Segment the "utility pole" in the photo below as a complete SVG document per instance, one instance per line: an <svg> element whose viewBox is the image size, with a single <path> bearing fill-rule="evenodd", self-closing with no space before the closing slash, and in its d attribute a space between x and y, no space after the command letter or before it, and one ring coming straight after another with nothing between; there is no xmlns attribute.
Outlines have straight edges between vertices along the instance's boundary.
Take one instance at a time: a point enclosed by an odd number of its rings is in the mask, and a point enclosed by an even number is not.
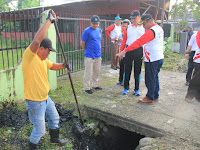
<svg viewBox="0 0 200 150"><path fill-rule="evenodd" d="M164 17L165 11L165 0L163 0L163 7L161 17L161 27L163 28Z"/></svg>

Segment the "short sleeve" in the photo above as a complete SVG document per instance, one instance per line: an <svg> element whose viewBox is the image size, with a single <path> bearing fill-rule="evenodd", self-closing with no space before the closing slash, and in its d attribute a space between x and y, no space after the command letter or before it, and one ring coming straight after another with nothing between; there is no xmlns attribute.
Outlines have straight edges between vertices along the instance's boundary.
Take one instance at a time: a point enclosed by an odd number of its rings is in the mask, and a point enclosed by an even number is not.
<svg viewBox="0 0 200 150"><path fill-rule="evenodd" d="M195 36L193 34L188 44L189 46L193 46L193 45L195 41Z"/></svg>
<svg viewBox="0 0 200 150"><path fill-rule="evenodd" d="M101 35L101 39L100 39L102 42L102 31L103 30L99 29Z"/></svg>
<svg viewBox="0 0 200 150"><path fill-rule="evenodd" d="M48 69L52 68L53 64L53 62L52 62L47 59L46 58L45 62L47 66L47 70Z"/></svg>
<svg viewBox="0 0 200 150"><path fill-rule="evenodd" d="M86 42L88 38L88 30L86 29L85 31L84 29L81 40L84 42Z"/></svg>

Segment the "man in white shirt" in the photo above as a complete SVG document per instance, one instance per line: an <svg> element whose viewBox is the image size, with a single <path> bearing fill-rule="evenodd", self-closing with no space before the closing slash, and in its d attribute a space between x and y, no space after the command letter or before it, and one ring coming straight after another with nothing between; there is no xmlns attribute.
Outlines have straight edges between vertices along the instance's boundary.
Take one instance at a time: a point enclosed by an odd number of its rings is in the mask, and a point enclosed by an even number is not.
<svg viewBox="0 0 200 150"><path fill-rule="evenodd" d="M123 95L127 95L129 90L129 83L131 75L133 60L134 62L134 72L135 84L134 95L139 96L140 94L139 90L140 78L142 64L143 56L143 48L142 46L133 51L127 52L125 56L125 75L124 86L124 90L122 93ZM120 51L122 51L127 47L130 45L139 38L145 33L145 29L144 29L143 25L139 25L140 19L141 19L140 12L136 10L133 10L130 17L132 22L132 24L127 27L127 30L125 30L122 43L120 49Z"/></svg>
<svg viewBox="0 0 200 150"><path fill-rule="evenodd" d="M188 68L186 76L186 81L185 85L186 85L188 86L191 79L192 74L193 72L194 66L193 59L195 52L196 49L198 49L198 46L196 42L196 34L193 34L191 37L190 41L189 41L185 56L186 59L190 58L189 59L188 64Z"/></svg>

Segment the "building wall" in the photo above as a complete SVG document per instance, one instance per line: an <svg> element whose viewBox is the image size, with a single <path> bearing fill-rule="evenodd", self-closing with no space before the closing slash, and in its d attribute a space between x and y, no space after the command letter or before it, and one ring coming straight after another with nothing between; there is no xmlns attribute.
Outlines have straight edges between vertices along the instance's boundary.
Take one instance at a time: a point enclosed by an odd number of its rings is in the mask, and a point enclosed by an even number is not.
<svg viewBox="0 0 200 150"><path fill-rule="evenodd" d="M140 5L140 1L138 0L123 0L118 1L92 1L80 2L68 4L64 4L61 6L52 6L51 8L55 10L55 12L61 13L65 13L82 14L93 14L102 15L121 14L130 14L131 11L135 9L137 9L139 10Z"/></svg>

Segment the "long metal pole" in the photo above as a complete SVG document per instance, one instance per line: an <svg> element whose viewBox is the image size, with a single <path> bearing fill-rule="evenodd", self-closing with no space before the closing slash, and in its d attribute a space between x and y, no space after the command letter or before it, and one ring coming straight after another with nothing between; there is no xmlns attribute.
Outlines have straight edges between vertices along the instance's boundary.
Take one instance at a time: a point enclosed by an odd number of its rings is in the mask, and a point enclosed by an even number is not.
<svg viewBox="0 0 200 150"><path fill-rule="evenodd" d="M65 67L65 69L68 73L68 74L70 81L72 89L76 103L80 119L81 124L84 125L84 124L81 114L77 98L73 84L70 72L67 71L68 68L69 71L69 67L68 65L67 70ZM64 51L60 37L58 28L57 23L55 20L54 24L56 32L58 39L59 44L61 48L62 55L65 63L68 64L67 61Z"/></svg>

